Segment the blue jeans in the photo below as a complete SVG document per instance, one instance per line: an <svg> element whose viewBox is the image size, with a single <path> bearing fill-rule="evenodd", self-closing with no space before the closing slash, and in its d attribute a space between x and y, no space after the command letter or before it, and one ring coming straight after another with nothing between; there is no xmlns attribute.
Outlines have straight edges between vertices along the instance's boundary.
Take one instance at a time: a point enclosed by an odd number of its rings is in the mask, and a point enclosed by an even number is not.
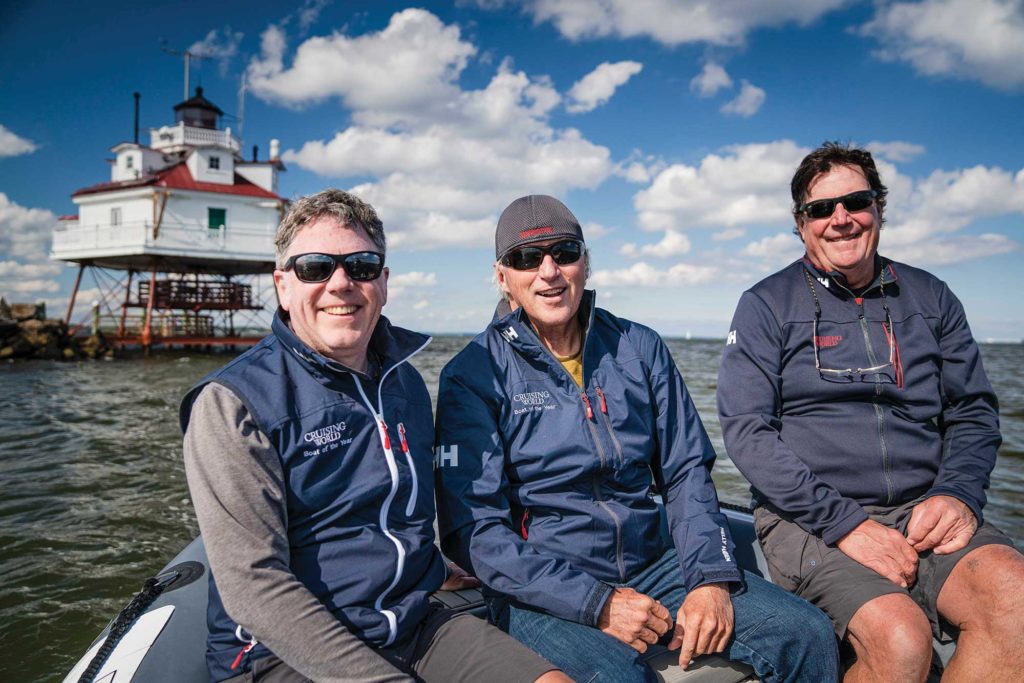
<svg viewBox="0 0 1024 683"><path fill-rule="evenodd" d="M817 608L751 573L745 573L746 589L732 592L735 621L734 634L722 656L730 660L749 664L763 681L822 683L839 679L837 646L830 620ZM638 651L593 627L565 620L496 599L490 603L492 621L580 683L601 682L619 683L657 681L657 675L640 660ZM668 609L674 620L687 593L675 550L670 550L640 574L624 585L658 600ZM661 644L667 644L667 633Z"/></svg>

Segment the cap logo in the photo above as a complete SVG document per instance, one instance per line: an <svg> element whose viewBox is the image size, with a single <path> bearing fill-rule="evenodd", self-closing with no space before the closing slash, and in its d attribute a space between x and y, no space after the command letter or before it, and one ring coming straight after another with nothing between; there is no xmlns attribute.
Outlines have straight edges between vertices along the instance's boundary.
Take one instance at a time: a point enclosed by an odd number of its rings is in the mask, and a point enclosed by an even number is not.
<svg viewBox="0 0 1024 683"><path fill-rule="evenodd" d="M519 235L521 239L526 239L541 235L554 233L555 231L554 227L547 226L545 227L538 227L525 230L520 232Z"/></svg>

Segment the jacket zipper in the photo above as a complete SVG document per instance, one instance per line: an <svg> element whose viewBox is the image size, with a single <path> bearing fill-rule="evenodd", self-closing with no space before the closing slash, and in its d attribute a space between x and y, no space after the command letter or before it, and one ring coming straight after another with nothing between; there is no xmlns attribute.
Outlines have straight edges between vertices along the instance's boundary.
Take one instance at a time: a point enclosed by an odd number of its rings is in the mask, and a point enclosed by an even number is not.
<svg viewBox="0 0 1024 683"><path fill-rule="evenodd" d="M615 556L621 584L626 582L626 574L623 554L622 537L622 522L619 516L604 499L600 490L599 476L595 475L592 479L592 487L597 505L603 509L614 522L616 534L616 541ZM585 391L581 391L581 396L586 409L585 414L585 420L597 450L602 469L606 466L607 458L597 428L591 403ZM602 405L604 403L602 394Z"/></svg>
<svg viewBox="0 0 1024 683"><path fill-rule="evenodd" d="M597 475L592 480L592 486L597 505L603 509L613 521L616 531L616 564L619 572L620 582L625 583L626 576L622 544L622 522L620 518L602 497ZM590 400L585 390L581 388L580 394L584 408L584 416L593 441L598 452L599 461L602 469L606 467L608 461L594 419L594 411ZM607 416L607 406L602 392L598 387L598 391L608 428L608 432L612 433L610 422ZM548 353L562 371L575 386L575 380L549 350ZM618 450L621 461L621 448L613 434L612 440ZM581 352L584 351L586 340L585 334L581 344ZM538 345L546 350L542 343L537 339Z"/></svg>
<svg viewBox="0 0 1024 683"><path fill-rule="evenodd" d="M397 615L391 610L383 608L383 601L401 580L404 570L406 552L400 540L392 534L388 526L387 520L391 505L398 492L399 480L397 464L391 445L387 425L383 417L382 388L386 378L391 372L429 344L430 338L423 345L389 368L381 376L378 384L377 407L373 405L364 390L361 382L356 374L352 375L359 393L364 403L374 417L383 449L387 466L391 479L391 487L380 510L379 521L382 532L395 546L397 553L395 574L390 584L375 600L374 609L383 615L387 620L389 633L383 647L392 645L397 636ZM414 493L418 486L415 469L411 468L412 486Z"/></svg>
<svg viewBox="0 0 1024 683"><path fill-rule="evenodd" d="M403 423L399 422L398 428L400 439L400 444L407 464L412 474L412 480L413 484L411 494L406 509L406 517L411 517L415 507L417 499L418 487L416 484L417 476L416 478L415 468L406 436L406 431Z"/></svg>
<svg viewBox="0 0 1024 683"><path fill-rule="evenodd" d="M883 470L887 493L886 505L891 505L894 498L894 486L891 474L891 464L887 449L885 415L880 403L881 391L881 384L875 381L875 394L872 401L877 420L879 440L882 458ZM865 345L869 363L873 367L879 364L871 344L869 329L865 314L862 296L855 298L859 310L858 317Z"/></svg>
<svg viewBox="0 0 1024 683"><path fill-rule="evenodd" d="M624 465L624 456L622 448L611 423L605 396L602 389L599 385L595 385L600 401L600 407L605 426L607 430L621 465Z"/></svg>

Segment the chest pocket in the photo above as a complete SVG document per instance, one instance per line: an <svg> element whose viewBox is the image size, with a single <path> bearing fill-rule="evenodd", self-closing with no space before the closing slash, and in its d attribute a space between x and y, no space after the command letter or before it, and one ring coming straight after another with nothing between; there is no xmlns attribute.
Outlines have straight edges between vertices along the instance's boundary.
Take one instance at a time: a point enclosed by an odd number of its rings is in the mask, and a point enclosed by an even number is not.
<svg viewBox="0 0 1024 683"><path fill-rule="evenodd" d="M902 384L900 361L897 341L891 331L887 320L855 320L844 322L835 322L823 318L817 325L817 332L813 341L817 350L818 372L823 380L838 383L851 383L858 382L884 384Z"/></svg>
<svg viewBox="0 0 1024 683"><path fill-rule="evenodd" d="M390 476L386 466L373 418L365 408L354 402L345 401L312 415L305 416L282 429L281 437L285 476L288 481L288 507L291 520L307 516L321 517L326 514L362 515L365 507L372 513L372 501L382 499L390 488Z"/></svg>

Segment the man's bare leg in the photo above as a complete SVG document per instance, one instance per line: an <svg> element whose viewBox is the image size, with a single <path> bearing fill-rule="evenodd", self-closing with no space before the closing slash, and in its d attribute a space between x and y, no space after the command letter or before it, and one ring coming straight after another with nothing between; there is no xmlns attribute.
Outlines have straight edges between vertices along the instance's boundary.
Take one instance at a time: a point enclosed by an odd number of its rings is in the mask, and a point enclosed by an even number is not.
<svg viewBox="0 0 1024 683"><path fill-rule="evenodd" d="M1009 546L989 545L975 549L960 560L950 574L938 596L937 609L942 616L961 629L956 652L946 669L943 681L1001 681L1020 680L1024 675L1024 556Z"/></svg>

